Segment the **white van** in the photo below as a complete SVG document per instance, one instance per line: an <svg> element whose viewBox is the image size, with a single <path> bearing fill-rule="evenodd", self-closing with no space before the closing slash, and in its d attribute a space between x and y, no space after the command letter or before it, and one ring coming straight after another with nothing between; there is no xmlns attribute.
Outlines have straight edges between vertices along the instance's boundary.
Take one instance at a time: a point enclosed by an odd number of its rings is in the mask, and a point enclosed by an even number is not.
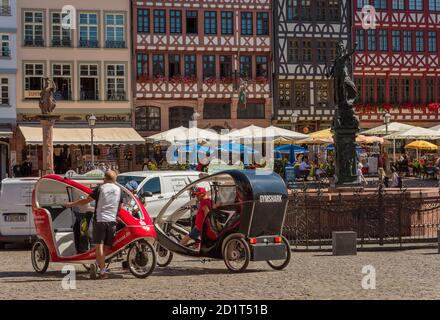
<svg viewBox="0 0 440 320"><path fill-rule="evenodd" d="M0 248L3 248L6 243L33 242L36 238L36 233L32 210L32 192L36 183L39 178L8 178L1 181L0 198ZM103 182L92 178L85 179L79 178L73 180L92 188Z"/></svg>
<svg viewBox="0 0 440 320"><path fill-rule="evenodd" d="M35 238L35 228L32 211L32 191L36 182L38 181L38 178L7 178L2 181L0 192L0 247L3 247L6 242L10 243L15 242L32 242Z"/></svg>
<svg viewBox="0 0 440 320"><path fill-rule="evenodd" d="M124 186L129 182L133 180L137 182L139 186L136 193L140 198L146 193L151 192L152 196L144 199L145 200L144 204L151 218L156 218L160 211L171 198L173 196L189 184L199 179L201 175L201 172L193 171L142 171L138 172L131 172L120 174L117 179L118 183ZM183 196L175 203L173 203L173 207L178 206L186 206L190 199L188 194L187 198Z"/></svg>

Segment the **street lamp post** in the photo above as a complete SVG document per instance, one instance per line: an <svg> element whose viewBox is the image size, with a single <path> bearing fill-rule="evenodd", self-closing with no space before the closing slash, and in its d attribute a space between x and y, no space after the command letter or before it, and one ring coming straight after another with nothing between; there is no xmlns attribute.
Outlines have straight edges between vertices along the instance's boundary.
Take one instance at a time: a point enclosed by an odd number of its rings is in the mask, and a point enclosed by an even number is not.
<svg viewBox="0 0 440 320"><path fill-rule="evenodd" d="M91 165L93 169L94 167L94 128L96 124L96 120L97 120L96 116L92 114L88 119L89 126L91 130Z"/></svg>
<svg viewBox="0 0 440 320"><path fill-rule="evenodd" d="M292 131L296 131L296 125L298 122L299 117L297 112L295 110L290 117L290 121L292 125Z"/></svg>
<svg viewBox="0 0 440 320"><path fill-rule="evenodd" d="M383 118L384 123L386 126L386 135L388 135L388 126L391 121L391 116L389 112L386 112L384 115L384 120Z"/></svg>

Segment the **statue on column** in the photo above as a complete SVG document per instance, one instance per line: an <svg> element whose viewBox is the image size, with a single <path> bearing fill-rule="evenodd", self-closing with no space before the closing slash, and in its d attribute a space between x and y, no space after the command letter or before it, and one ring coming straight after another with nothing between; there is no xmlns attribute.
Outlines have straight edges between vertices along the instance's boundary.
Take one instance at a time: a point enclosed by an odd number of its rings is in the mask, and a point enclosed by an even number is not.
<svg viewBox="0 0 440 320"><path fill-rule="evenodd" d="M54 97L54 94L56 90L56 85L54 81L47 77L45 78L44 79L43 88L40 94L39 106L43 115L47 115L51 114L56 107L56 101Z"/></svg>
<svg viewBox="0 0 440 320"><path fill-rule="evenodd" d="M334 79L334 99L337 106L333 120L332 129L334 136L336 155L335 172L336 184L354 183L357 178L356 134L359 132L359 120L354 111L354 104L359 94L350 74L349 70L352 56L356 50L357 44L352 50L347 50L342 43L338 43L335 60L326 77Z"/></svg>

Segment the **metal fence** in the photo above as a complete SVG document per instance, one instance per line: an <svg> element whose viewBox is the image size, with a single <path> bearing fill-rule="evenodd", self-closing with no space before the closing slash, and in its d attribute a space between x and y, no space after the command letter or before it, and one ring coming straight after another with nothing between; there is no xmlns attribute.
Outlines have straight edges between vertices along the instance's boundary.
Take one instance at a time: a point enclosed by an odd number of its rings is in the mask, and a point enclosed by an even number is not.
<svg viewBox="0 0 440 320"><path fill-rule="evenodd" d="M359 247L378 246L394 246L401 247L406 244L427 243L437 242L437 231L440 226L440 190L432 189L399 189L388 190L380 186L375 189L354 189L348 193L331 193L320 188L309 190L305 184L304 188L292 190L284 228L284 234L290 241L293 248L302 249L321 249L331 244L332 231L353 231L357 232Z"/></svg>

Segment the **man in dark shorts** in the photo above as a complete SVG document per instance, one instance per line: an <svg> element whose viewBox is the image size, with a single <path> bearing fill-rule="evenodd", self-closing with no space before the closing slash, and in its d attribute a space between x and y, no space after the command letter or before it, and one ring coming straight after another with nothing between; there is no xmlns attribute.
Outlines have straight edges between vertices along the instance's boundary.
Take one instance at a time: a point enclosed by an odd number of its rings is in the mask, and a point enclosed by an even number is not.
<svg viewBox="0 0 440 320"><path fill-rule="evenodd" d="M199 208L196 217L195 226L188 235L184 236L180 242L181 245L186 245L191 239L197 242L200 238L203 226L205 219L209 212L212 208L212 202L209 198L207 192L205 188L200 187L191 195L196 196L199 203Z"/></svg>
<svg viewBox="0 0 440 320"><path fill-rule="evenodd" d="M65 207L70 208L85 205L95 200L95 216L93 230L93 242L96 246L96 258L99 269L100 278L106 278L108 272L105 268L105 260L106 254L112 246L116 231L117 223L116 219L122 204L122 191L116 184L117 174L113 171L110 170L105 172L104 180L104 184L95 189L92 194L90 194L88 198L79 200L74 202L66 203ZM90 272L91 278L95 278L97 272L95 264L92 264Z"/></svg>

